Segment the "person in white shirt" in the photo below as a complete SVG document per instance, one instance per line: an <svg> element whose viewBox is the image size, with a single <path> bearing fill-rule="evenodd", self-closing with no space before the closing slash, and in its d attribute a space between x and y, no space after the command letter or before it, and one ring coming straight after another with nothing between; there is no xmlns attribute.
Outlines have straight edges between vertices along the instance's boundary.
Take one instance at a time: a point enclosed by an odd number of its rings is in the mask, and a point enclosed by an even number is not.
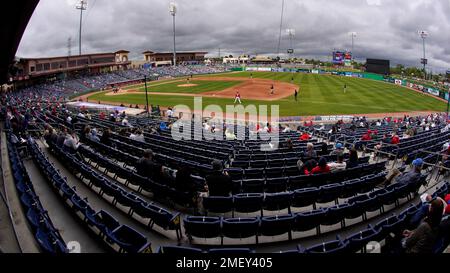
<svg viewBox="0 0 450 273"><path fill-rule="evenodd" d="M330 167L331 172L341 171L346 169L346 162L344 162L344 156L342 154L338 154L337 158L337 162L330 163L328 164Z"/></svg>
<svg viewBox="0 0 450 273"><path fill-rule="evenodd" d="M282 132L284 133L291 132L291 128L288 126L286 126L283 130Z"/></svg>
<svg viewBox="0 0 450 273"><path fill-rule="evenodd" d="M68 124L69 122L71 125L72 121L72 117L70 116L68 116L66 120Z"/></svg>
<svg viewBox="0 0 450 273"><path fill-rule="evenodd" d="M229 140L234 140L236 139L236 135L233 133L227 128L225 132L226 139Z"/></svg>
<svg viewBox="0 0 450 273"><path fill-rule="evenodd" d="M205 121L203 124L203 127L205 131L209 131L211 128L209 124Z"/></svg>
<svg viewBox="0 0 450 273"><path fill-rule="evenodd" d="M122 125L124 126L128 126L129 125L128 120L126 117L122 120Z"/></svg>
<svg viewBox="0 0 450 273"><path fill-rule="evenodd" d="M135 141L145 142L145 137L142 131L140 130L139 130L135 133L137 134L131 134L130 137L132 139L137 140Z"/></svg>
<svg viewBox="0 0 450 273"><path fill-rule="evenodd" d="M78 148L80 144L79 145L79 140L77 136L74 132L69 132L71 133L67 134L63 144L65 148L67 148L73 152L77 151Z"/></svg>
<svg viewBox="0 0 450 273"><path fill-rule="evenodd" d="M80 114L79 112L77 116L83 118L85 118L85 116L81 111Z"/></svg>
<svg viewBox="0 0 450 273"><path fill-rule="evenodd" d="M173 111L170 107L167 111L167 116L169 117L173 117L174 112Z"/></svg>

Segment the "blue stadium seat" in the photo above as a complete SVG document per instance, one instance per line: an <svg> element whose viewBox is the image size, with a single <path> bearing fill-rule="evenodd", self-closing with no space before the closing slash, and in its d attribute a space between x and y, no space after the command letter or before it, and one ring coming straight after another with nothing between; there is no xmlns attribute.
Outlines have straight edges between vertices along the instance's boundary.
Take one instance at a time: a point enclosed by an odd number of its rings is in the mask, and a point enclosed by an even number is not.
<svg viewBox="0 0 450 273"><path fill-rule="evenodd" d="M348 250L349 243L344 241L343 241L338 237L336 240L320 244L315 245L305 249L300 246L298 246L299 250L300 253L317 254L317 253L326 254L330 254L349 253L349 248Z"/></svg>
<svg viewBox="0 0 450 273"><path fill-rule="evenodd" d="M280 177L276 178L267 178L266 181L265 188L265 192L270 193L276 193L283 192L287 191L288 183L288 178L286 177Z"/></svg>
<svg viewBox="0 0 450 273"><path fill-rule="evenodd" d="M126 225L123 225L108 233L108 240L109 240L120 246L121 250L118 252L138 253L146 249L151 245L147 242L147 238L143 235L137 231Z"/></svg>
<svg viewBox="0 0 450 273"><path fill-rule="evenodd" d="M210 254L219 254L232 255L247 254L254 253L254 251L248 248L218 248L214 249L209 249L208 252Z"/></svg>
<svg viewBox="0 0 450 273"><path fill-rule="evenodd" d="M261 220L260 234L264 236L273 236L282 235L286 233L290 234L289 235L289 239L291 239L291 232L292 226L294 222L295 216L291 214L287 215L277 216L262 217Z"/></svg>
<svg viewBox="0 0 450 273"><path fill-rule="evenodd" d="M264 195L262 194L254 193L251 193L247 194L241 194L235 195L233 199L234 207L234 212L243 213L252 213L260 211L262 214L262 207Z"/></svg>
<svg viewBox="0 0 450 273"><path fill-rule="evenodd" d="M38 229L35 235L37 241L39 245L43 250L45 253L56 254L67 253L68 251L66 246L64 242L51 233L46 232L42 229Z"/></svg>
<svg viewBox="0 0 450 273"><path fill-rule="evenodd" d="M293 226L293 230L296 231L302 232L304 231L308 231L314 228L317 228L317 232L321 231L320 230L320 224L323 222L327 212L325 209L320 209L318 210L310 211L306 212L298 213L295 214L295 220Z"/></svg>
<svg viewBox="0 0 450 273"><path fill-rule="evenodd" d="M227 213L232 211L233 209L233 197L219 197L212 196L208 197L203 197L203 206L206 212L209 213Z"/></svg>
<svg viewBox="0 0 450 273"><path fill-rule="evenodd" d="M210 217L192 216L188 216L184 218L184 226L186 235L191 239L193 237L203 238L207 239L208 238L215 238L221 236L221 219L218 217Z"/></svg>
<svg viewBox="0 0 450 273"><path fill-rule="evenodd" d="M316 203L328 203L335 200L336 204L337 199L340 195L345 185L341 184L328 184L330 185L321 186L319 190L320 190L319 195L316 201Z"/></svg>
<svg viewBox="0 0 450 273"><path fill-rule="evenodd" d="M97 227L104 234L106 234L114 230L120 226L119 222L111 215L107 212L102 210L96 213L95 211L87 209L86 214L86 221L89 225Z"/></svg>
<svg viewBox="0 0 450 273"><path fill-rule="evenodd" d="M291 205L291 207L303 207L311 205L313 205L315 209L315 203L321 191L317 188L305 188L303 189L299 189L294 191L293 198Z"/></svg>
<svg viewBox="0 0 450 273"><path fill-rule="evenodd" d="M242 180L242 186L241 186L243 194L244 193L263 193L264 191L264 186L265 180L261 178L262 179L246 179Z"/></svg>
<svg viewBox="0 0 450 273"><path fill-rule="evenodd" d="M282 193L266 194L265 196L263 204L263 209L269 211L278 211L286 209L289 209L289 213L290 211L290 205L292 200L293 194L292 192L284 192L286 193Z"/></svg>
<svg viewBox="0 0 450 273"><path fill-rule="evenodd" d="M348 249L349 247L350 252L354 253L360 251L361 251L365 252L367 244L370 242L375 241L379 238L380 234L380 231L377 231L370 226L366 229L358 232L347 237L346 239L349 243Z"/></svg>
<svg viewBox="0 0 450 273"><path fill-rule="evenodd" d="M204 252L201 250L202 249L189 247L181 246L160 246L157 251L157 253L166 254L176 255L195 254L200 254Z"/></svg>
<svg viewBox="0 0 450 273"><path fill-rule="evenodd" d="M258 234L259 226L260 222L259 218L223 218L222 221L222 232L224 237L235 239L243 239L255 236Z"/></svg>

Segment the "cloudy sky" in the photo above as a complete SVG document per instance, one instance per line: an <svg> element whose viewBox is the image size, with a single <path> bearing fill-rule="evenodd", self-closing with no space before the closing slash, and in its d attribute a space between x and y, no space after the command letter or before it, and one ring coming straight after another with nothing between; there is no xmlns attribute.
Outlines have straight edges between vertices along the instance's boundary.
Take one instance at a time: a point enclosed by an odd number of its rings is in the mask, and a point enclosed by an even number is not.
<svg viewBox="0 0 450 273"><path fill-rule="evenodd" d="M425 30L429 32L427 40L427 57L434 71L442 71L450 68L450 0L285 0L285 10L281 46L281 52L285 52L289 45L289 38L285 30L289 28L295 29L294 48L299 57L312 57L329 60L334 49L351 49L351 38L348 32L357 32L354 54L357 59L374 58L389 58L395 64L418 65L422 54L422 42L417 30ZM217 56L221 47L222 54L272 54L277 52L282 0L178 0L177 29L177 50L204 50L209 52L211 56ZM172 19L168 12L169 0L88 0L88 10L84 12L83 35L83 53L108 52L123 49L131 51L134 59L142 58L140 53L147 49L155 51L172 51ZM23 38L17 54L20 57L32 57L68 55L68 38L72 37L72 54L78 53L78 36L79 10L75 9L77 0L41 0L32 17Z"/></svg>

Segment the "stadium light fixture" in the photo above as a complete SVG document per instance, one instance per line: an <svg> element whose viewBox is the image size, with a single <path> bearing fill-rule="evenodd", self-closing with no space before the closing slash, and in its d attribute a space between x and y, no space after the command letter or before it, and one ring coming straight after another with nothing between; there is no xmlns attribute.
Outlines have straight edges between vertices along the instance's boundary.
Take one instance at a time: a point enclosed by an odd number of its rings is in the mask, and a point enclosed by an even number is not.
<svg viewBox="0 0 450 273"><path fill-rule="evenodd" d="M146 98L146 105L147 115L149 119L150 117L150 111L149 106L148 95L147 80L147 75L144 75L145 92Z"/></svg>
<svg viewBox="0 0 450 273"><path fill-rule="evenodd" d="M423 63L424 79L426 79L427 75L426 68L426 64L427 66L428 60L426 58L426 50L425 41L426 39L429 35L427 31L425 31L421 30L423 31L418 31L418 33L422 39L423 41L423 59L421 61L422 65Z"/></svg>
<svg viewBox="0 0 450 273"><path fill-rule="evenodd" d="M289 37L290 41L290 47L288 51L288 53L290 56L291 61L292 61L294 52L293 44L293 40L295 36L295 29L286 29L286 32Z"/></svg>
<svg viewBox="0 0 450 273"><path fill-rule="evenodd" d="M82 32L82 27L83 11L87 9L87 0L80 0L78 4L76 5L76 9L80 10L80 16L79 33L79 55L81 55L81 48L82 40L81 36Z"/></svg>
<svg viewBox="0 0 450 273"><path fill-rule="evenodd" d="M352 48L351 46L352 59L353 61L354 55L354 51L353 53L354 49L354 40L357 36L357 33L355 32L349 32L350 37L351 35L352 41Z"/></svg>
<svg viewBox="0 0 450 273"><path fill-rule="evenodd" d="M175 66L177 65L176 52L176 23L175 19L177 11L177 5L175 2L171 2L169 5L169 11L171 15L173 18L173 57L173 65Z"/></svg>

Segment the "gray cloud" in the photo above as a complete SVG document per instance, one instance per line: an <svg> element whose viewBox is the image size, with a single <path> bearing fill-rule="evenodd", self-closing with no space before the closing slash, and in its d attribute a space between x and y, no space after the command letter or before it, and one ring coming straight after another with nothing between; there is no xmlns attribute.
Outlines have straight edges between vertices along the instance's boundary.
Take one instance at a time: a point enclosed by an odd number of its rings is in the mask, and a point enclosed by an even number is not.
<svg viewBox="0 0 450 273"><path fill-rule="evenodd" d="M426 44L430 67L437 72L450 68L450 16L450 0L339 0L286 0L286 4L281 51L285 53L290 44L284 29L293 28L297 31L294 43L297 55L303 57L329 59L333 49L351 49L351 39L347 32L356 31L358 35L355 41L355 56L361 60L368 58L389 58L395 64L418 65L422 54L422 42L416 31L427 30L430 34ZM281 5L281 0L178 0L179 10L177 17L177 50L204 50L210 52L210 56L216 56L220 47L223 54L275 54L277 50ZM123 49L131 50L133 58L140 59L143 50L172 51L172 19L168 11L169 0L89 0L88 10L84 13L83 36L83 52L107 52ZM67 55L67 39L72 36L72 54L78 53L78 33L79 11L75 9L76 0L41 0L31 20L22 40L17 55L23 57Z"/></svg>

